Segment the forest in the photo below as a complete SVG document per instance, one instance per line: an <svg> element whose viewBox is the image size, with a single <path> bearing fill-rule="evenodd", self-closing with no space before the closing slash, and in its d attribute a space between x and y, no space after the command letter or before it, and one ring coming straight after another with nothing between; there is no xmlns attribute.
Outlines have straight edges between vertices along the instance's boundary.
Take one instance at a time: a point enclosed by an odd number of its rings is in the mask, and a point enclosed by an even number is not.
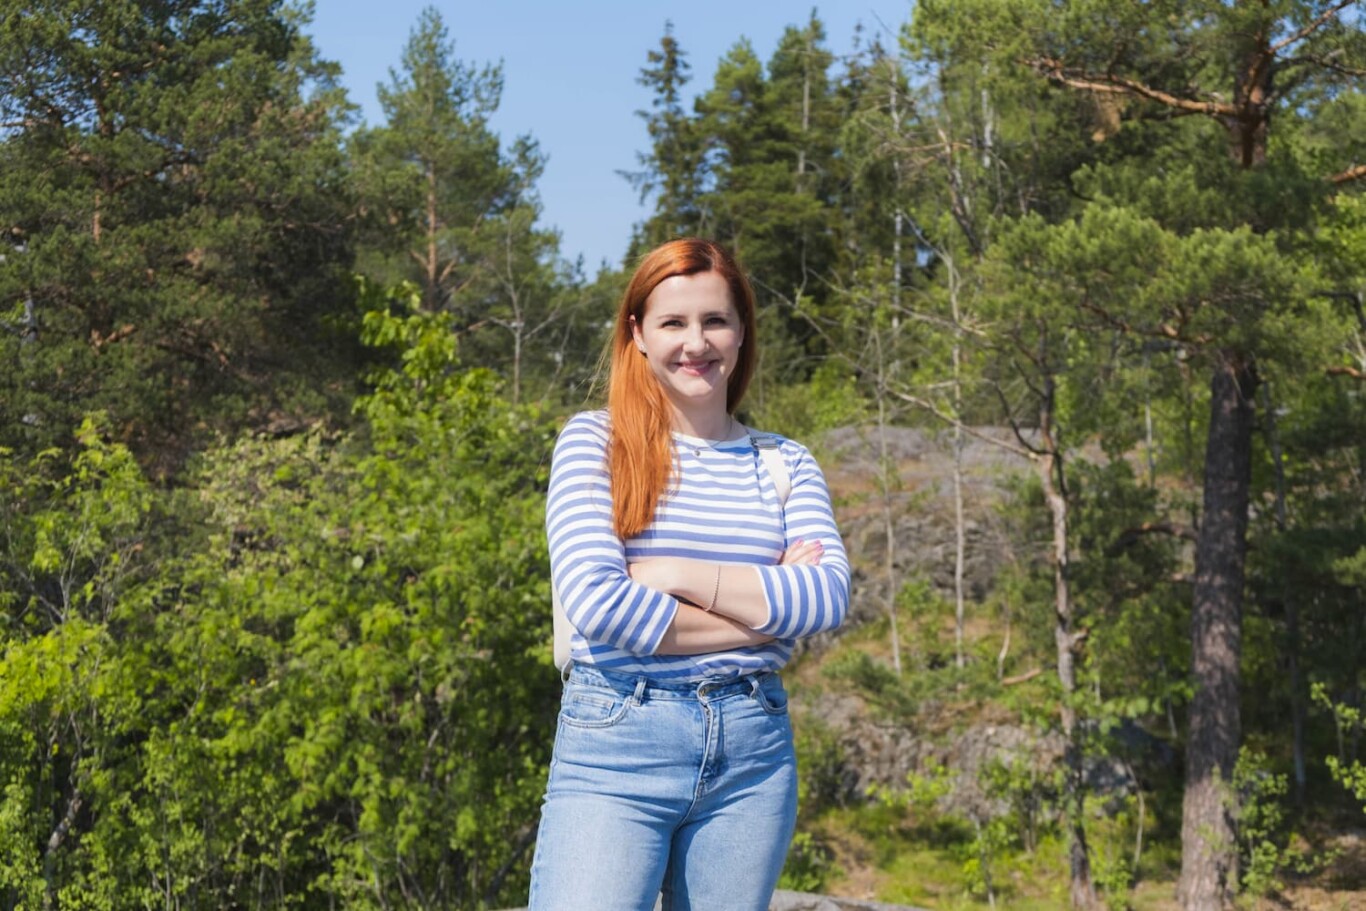
<svg viewBox="0 0 1366 911"><path fill-rule="evenodd" d="M543 515L551 446L566 416L596 401L597 351L635 256L671 236L704 234L733 248L759 293L760 368L740 418L808 443L827 466L855 565L854 621L802 650L790 671L804 800L784 887L937 908L1344 909L1366 899L1366 266L1366 10L1360 0L918 0L893 27L835 47L816 11L789 26L767 60L740 35L712 73L696 71L669 24L639 56L649 142L628 179L650 212L597 275L564 257L537 193L547 155L532 137L494 133L503 71L467 62L434 7L421 14L381 96L383 123L358 126L338 71L310 42L308 5L272 0L0 0L0 909L483 909L522 905L558 706ZM871 785L857 768L856 743L816 706L848 699L901 748L896 774ZM1026 739L962 772L944 743L988 726ZM893 443L914 433L944 455L932 492ZM904 532L934 498L942 547ZM986 449L1004 466L985 490L970 455ZM838 440L857 441L861 474L846 466Z"/></svg>

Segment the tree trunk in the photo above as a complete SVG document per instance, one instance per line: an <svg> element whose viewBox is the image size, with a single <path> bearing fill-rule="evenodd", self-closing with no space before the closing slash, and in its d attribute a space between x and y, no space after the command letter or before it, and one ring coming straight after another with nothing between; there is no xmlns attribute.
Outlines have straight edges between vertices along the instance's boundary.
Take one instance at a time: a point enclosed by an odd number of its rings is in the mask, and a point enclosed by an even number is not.
<svg viewBox="0 0 1366 911"><path fill-rule="evenodd" d="M1292 585L1281 584L1279 596L1285 615L1286 661L1290 696L1289 703L1292 725L1292 745L1293 795L1295 806L1304 808L1307 779L1304 745L1304 723L1306 707L1302 698L1303 688L1299 663L1300 641L1298 599ZM1277 417L1270 384L1265 383L1261 385L1265 435L1272 459L1276 489L1275 514L1278 534L1284 535L1288 529L1288 512L1284 458L1276 423Z"/></svg>
<svg viewBox="0 0 1366 911"><path fill-rule="evenodd" d="M438 232L437 191L437 179L434 165L428 163L426 170L426 208L425 219L426 243L424 267L424 307L430 312L436 312L441 306L437 237Z"/></svg>
<svg viewBox="0 0 1366 911"><path fill-rule="evenodd" d="M1061 685L1060 718L1065 747L1063 796L1064 818L1068 839L1071 907L1077 911L1088 911L1099 905L1089 867L1089 853L1084 824L1085 783L1082 744L1075 704L1077 656L1082 638L1074 629L1075 619L1070 594L1068 527L1069 518L1063 460L1059 452L1052 422L1055 389L1051 376L1046 382L1039 430L1045 453L1037 462L1044 495L1052 520L1055 609L1054 626L1058 676Z"/></svg>
<svg viewBox="0 0 1366 911"><path fill-rule="evenodd" d="M1192 624L1192 669L1194 693L1190 707L1182 833L1182 869L1177 891L1184 911L1219 911L1232 905L1238 882L1235 820L1231 782L1240 742L1239 674L1242 602L1250 480L1254 398L1257 381L1254 366L1235 353L1229 353L1216 368L1211 384L1210 420L1207 439L1202 520L1197 543Z"/></svg>
<svg viewBox="0 0 1366 911"><path fill-rule="evenodd" d="M954 590L955 608L955 664L960 669L965 668L964 645L965 615L965 568L966 546L963 471L963 459L964 441L962 427L963 414L962 349L962 313L960 308L958 275L952 259L947 259L947 266L954 333L952 352L952 379L955 422L953 426L953 487L955 534Z"/></svg>
<svg viewBox="0 0 1366 911"><path fill-rule="evenodd" d="M1048 455L1040 461L1040 476L1044 483L1044 493L1052 515L1055 581L1055 639L1059 677L1063 692L1060 718L1065 747L1064 813L1069 845L1070 898L1072 909L1092 909L1098 904L1089 866L1089 854L1083 818L1085 793L1083 758L1078 721L1073 702L1076 689L1076 653L1078 638L1072 628L1073 622L1068 580L1067 503L1054 481L1054 470L1060 470L1057 455Z"/></svg>
<svg viewBox="0 0 1366 911"><path fill-rule="evenodd" d="M876 344L878 352L878 420L877 429L879 436L879 484L881 492L886 543L885 571L887 588L887 606L894 673L899 679L903 673L899 635L898 610L898 597L901 585L895 564L895 545L896 541L894 507L892 492L893 474L897 469L892 460L888 446L889 423L886 412L886 400L885 361L879 336Z"/></svg>
<svg viewBox="0 0 1366 911"><path fill-rule="evenodd" d="M1259 168L1266 163L1270 111L1268 101L1272 91L1277 53L1270 47L1272 22L1268 21L1248 37L1249 44L1242 56L1242 63L1235 75L1235 106L1239 115L1226 121L1235 159L1243 169Z"/></svg>

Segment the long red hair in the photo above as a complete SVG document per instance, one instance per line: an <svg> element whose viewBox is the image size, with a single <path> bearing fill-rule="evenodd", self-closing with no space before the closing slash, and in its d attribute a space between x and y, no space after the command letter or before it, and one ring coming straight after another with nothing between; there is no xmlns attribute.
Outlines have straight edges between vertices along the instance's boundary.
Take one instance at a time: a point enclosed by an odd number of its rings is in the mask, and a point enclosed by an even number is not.
<svg viewBox="0 0 1366 911"><path fill-rule="evenodd" d="M608 460L616 535L624 540L639 534L649 525L673 475L671 409L645 358L637 351L632 332L632 320L642 323L648 298L661 281L674 276L714 272L724 277L745 332L736 365L727 383L727 411L733 413L747 390L756 362L755 295L747 279L727 250L714 242L698 238L681 238L666 243L643 255L622 297L610 343L608 402L611 421L611 439Z"/></svg>

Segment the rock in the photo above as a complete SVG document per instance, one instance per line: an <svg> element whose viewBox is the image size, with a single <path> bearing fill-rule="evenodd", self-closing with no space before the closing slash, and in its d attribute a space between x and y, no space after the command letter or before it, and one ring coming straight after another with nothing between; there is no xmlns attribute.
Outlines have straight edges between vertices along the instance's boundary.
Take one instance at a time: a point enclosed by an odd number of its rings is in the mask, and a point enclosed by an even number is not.
<svg viewBox="0 0 1366 911"><path fill-rule="evenodd" d="M770 911L925 911L913 907L787 891L780 890L774 894L770 906ZM527 911L523 909L506 909L506 911ZM660 907L656 902L656 910Z"/></svg>
<svg viewBox="0 0 1366 911"><path fill-rule="evenodd" d="M774 894L769 911L923 911L912 907L844 898L832 897L784 891L779 891Z"/></svg>

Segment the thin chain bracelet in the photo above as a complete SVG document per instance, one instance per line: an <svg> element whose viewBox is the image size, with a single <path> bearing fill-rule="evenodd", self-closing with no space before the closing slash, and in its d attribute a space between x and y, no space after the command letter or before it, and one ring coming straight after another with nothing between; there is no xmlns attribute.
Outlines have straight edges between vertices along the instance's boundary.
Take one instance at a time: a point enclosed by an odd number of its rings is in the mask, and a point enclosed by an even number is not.
<svg viewBox="0 0 1366 911"><path fill-rule="evenodd" d="M710 602L705 609L706 612L711 612L715 606L719 593L721 567L718 563L717 568L714 590Z"/></svg>

